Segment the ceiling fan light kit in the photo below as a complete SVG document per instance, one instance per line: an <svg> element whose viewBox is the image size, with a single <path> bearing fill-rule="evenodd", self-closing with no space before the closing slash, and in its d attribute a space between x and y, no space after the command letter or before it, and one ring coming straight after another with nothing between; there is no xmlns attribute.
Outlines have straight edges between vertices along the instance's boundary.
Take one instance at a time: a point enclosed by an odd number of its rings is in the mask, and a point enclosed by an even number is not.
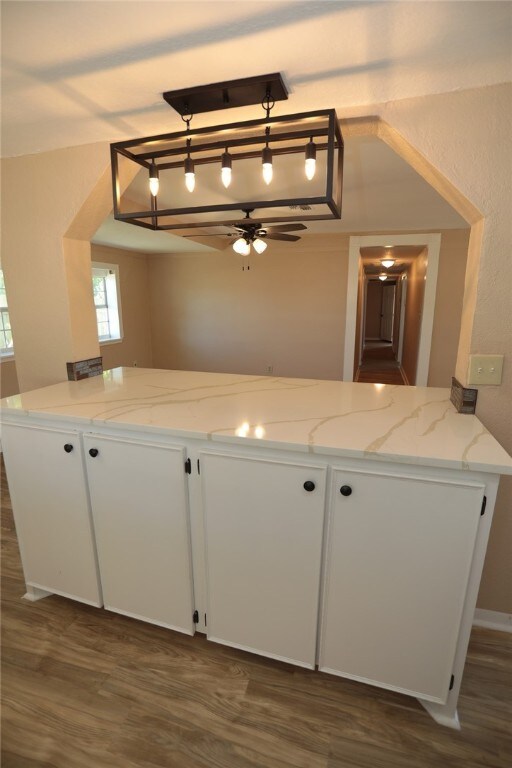
<svg viewBox="0 0 512 768"><path fill-rule="evenodd" d="M252 243L252 245L258 254L262 254L265 250L267 247L267 243L263 240L260 238L256 238Z"/></svg>
<svg viewBox="0 0 512 768"><path fill-rule="evenodd" d="M219 233L218 228L214 233L185 235L183 237L202 238L219 237L224 236L236 238L231 246L235 252L243 256L249 256L251 252L251 245L258 254L262 254L268 246L267 239L292 242L300 240L300 236L288 233L308 229L303 223L292 223L267 226L251 218L252 209L247 209L243 211L246 215L242 221L232 225L222 225L223 229L233 230Z"/></svg>
<svg viewBox="0 0 512 768"><path fill-rule="evenodd" d="M277 102L289 98L280 73L164 93L164 98L180 115L187 126L187 130L119 142L111 144L114 216L117 220L153 230L191 229L223 225L236 226L242 211L255 211L258 221L267 223L335 219L341 218L343 162L343 140L334 108L279 116L269 114ZM266 114L259 119L190 129L193 114L260 103ZM120 190L120 165L134 162L141 170L122 196Z"/></svg>
<svg viewBox="0 0 512 768"><path fill-rule="evenodd" d="M250 251L250 244L244 237L240 237L233 243L233 250L237 253L241 255L245 256L249 255Z"/></svg>

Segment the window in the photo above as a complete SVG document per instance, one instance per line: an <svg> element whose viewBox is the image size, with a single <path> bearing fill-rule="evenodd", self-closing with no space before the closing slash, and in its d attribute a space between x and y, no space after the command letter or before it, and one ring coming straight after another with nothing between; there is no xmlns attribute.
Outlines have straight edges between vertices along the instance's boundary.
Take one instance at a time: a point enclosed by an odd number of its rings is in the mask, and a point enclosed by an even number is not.
<svg viewBox="0 0 512 768"><path fill-rule="evenodd" d="M0 269L0 353L2 357L14 355L12 334L10 321L3 273L3 269Z"/></svg>
<svg viewBox="0 0 512 768"><path fill-rule="evenodd" d="M119 290L119 269L117 265L92 263L92 278L93 294L97 320L99 342L117 341L122 339L121 308Z"/></svg>

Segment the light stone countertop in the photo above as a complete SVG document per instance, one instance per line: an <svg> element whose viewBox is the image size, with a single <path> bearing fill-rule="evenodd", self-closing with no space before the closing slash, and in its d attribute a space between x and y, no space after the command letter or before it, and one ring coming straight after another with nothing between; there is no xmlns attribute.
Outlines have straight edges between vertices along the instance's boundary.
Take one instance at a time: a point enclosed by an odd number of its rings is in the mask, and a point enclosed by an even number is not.
<svg viewBox="0 0 512 768"><path fill-rule="evenodd" d="M74 423L85 429L102 425L122 425L147 434L156 432L184 438L207 439L217 442L256 445L341 457L378 459L408 464L512 474L512 459L475 416L458 414L449 399L450 389L413 387L231 374L116 367L100 376L77 382L65 382L0 400L2 419L6 422L30 415L32 423L42 418Z"/></svg>

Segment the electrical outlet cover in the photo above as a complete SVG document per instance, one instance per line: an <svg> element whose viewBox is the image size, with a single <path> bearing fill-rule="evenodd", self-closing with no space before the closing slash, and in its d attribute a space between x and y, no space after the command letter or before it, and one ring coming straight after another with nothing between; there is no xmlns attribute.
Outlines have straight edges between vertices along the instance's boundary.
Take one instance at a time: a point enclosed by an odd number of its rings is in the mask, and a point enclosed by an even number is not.
<svg viewBox="0 0 512 768"><path fill-rule="evenodd" d="M468 382L469 385L500 385L502 380L502 375L504 355L485 355L469 355Z"/></svg>

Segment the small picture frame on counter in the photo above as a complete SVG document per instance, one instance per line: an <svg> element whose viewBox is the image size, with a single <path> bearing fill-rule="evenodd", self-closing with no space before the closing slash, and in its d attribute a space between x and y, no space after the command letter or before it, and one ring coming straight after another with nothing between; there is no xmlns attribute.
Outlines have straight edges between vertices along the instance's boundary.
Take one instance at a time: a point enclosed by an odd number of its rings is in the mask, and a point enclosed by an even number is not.
<svg viewBox="0 0 512 768"><path fill-rule="evenodd" d="M454 377L452 377L452 382L450 398L451 402L459 413L468 414L475 414L478 391L477 389L463 387L461 383Z"/></svg>
<svg viewBox="0 0 512 768"><path fill-rule="evenodd" d="M102 356L79 361L66 363L68 380L71 381L77 381L95 376L101 375L103 373Z"/></svg>

